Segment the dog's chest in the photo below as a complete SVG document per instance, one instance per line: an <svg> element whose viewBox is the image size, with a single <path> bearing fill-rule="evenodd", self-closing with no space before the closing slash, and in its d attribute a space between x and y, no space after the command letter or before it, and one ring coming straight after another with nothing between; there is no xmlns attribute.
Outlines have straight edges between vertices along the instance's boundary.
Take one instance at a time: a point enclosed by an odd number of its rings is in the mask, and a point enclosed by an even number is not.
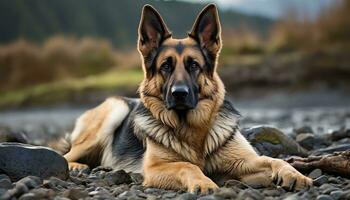
<svg viewBox="0 0 350 200"><path fill-rule="evenodd" d="M200 139L200 136L190 129L184 134L189 134L190 140L183 140L183 132L180 136L179 132L164 124L160 121L154 118L148 110L142 110L141 112L137 112L134 119L134 130L137 137L143 141L147 138L174 151L190 162L198 162L198 160L203 160L219 149L231 138L232 138L238 128L237 122L239 114L234 112L225 102L217 115L212 126L206 131L204 139ZM199 139L201 144L198 145L198 141Z"/></svg>

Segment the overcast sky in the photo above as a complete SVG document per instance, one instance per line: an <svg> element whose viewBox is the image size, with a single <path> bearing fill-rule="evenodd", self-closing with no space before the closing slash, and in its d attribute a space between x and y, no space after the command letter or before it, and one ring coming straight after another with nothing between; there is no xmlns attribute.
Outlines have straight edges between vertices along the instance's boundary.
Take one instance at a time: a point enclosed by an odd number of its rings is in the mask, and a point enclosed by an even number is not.
<svg viewBox="0 0 350 200"><path fill-rule="evenodd" d="M256 15L261 15L266 16L272 18L278 18L284 15L288 9L294 9L298 13L304 17L310 18L314 18L322 9L329 6L334 3L342 1L340 0L186 0L184 1L199 2L214 2L224 9L234 9L246 13Z"/></svg>

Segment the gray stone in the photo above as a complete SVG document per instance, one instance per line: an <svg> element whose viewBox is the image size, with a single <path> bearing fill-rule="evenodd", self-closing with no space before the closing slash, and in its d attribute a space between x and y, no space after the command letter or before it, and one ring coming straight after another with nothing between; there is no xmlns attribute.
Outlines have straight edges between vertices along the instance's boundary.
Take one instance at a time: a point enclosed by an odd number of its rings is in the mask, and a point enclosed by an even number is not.
<svg viewBox="0 0 350 200"><path fill-rule="evenodd" d="M270 196L274 197L281 196L284 192L285 191L281 188L276 188L278 189L264 189L262 193L266 196Z"/></svg>
<svg viewBox="0 0 350 200"><path fill-rule="evenodd" d="M69 198L58 196L57 196L52 200L71 200Z"/></svg>
<svg viewBox="0 0 350 200"><path fill-rule="evenodd" d="M18 181L16 184L18 184L22 183L26 185L28 189L32 189L37 187L41 185L43 182L41 178L34 176L27 176L29 177L25 177Z"/></svg>
<svg viewBox="0 0 350 200"><path fill-rule="evenodd" d="M56 188L58 186L62 186L60 187L66 188L68 187L68 183L64 181L62 181L62 180L55 177L50 177L50 179L44 181L43 185L48 188Z"/></svg>
<svg viewBox="0 0 350 200"><path fill-rule="evenodd" d="M177 194L176 192L169 192L162 195L163 200L164 199L175 198Z"/></svg>
<svg viewBox="0 0 350 200"><path fill-rule="evenodd" d="M327 195L321 195L317 196L316 200L334 200L331 196Z"/></svg>
<svg viewBox="0 0 350 200"><path fill-rule="evenodd" d="M197 195L196 195L192 193L185 193L181 194L177 199L180 200L196 200L197 199Z"/></svg>
<svg viewBox="0 0 350 200"><path fill-rule="evenodd" d="M37 189L33 189L29 192L36 194L34 195L38 198L36 199L52 199L56 194L56 192L54 190L45 188L35 188Z"/></svg>
<svg viewBox="0 0 350 200"><path fill-rule="evenodd" d="M300 200L305 199L301 197L302 194L301 193L297 193L295 194L289 195L285 198L282 200Z"/></svg>
<svg viewBox="0 0 350 200"><path fill-rule="evenodd" d="M239 199L243 199L250 198L254 200L260 200L264 198L264 195L263 195L258 191L254 189L245 189L247 190L243 190L239 193L237 198Z"/></svg>
<svg viewBox="0 0 350 200"><path fill-rule="evenodd" d="M328 182L328 177L324 175L323 175L319 177L314 180L313 183L315 186L320 186Z"/></svg>
<svg viewBox="0 0 350 200"><path fill-rule="evenodd" d="M35 194L30 192L31 193L27 193L23 195L18 199L20 200L37 200L38 198Z"/></svg>
<svg viewBox="0 0 350 200"><path fill-rule="evenodd" d="M350 190L345 191L342 195L341 195L339 199L342 200L349 200L350 198Z"/></svg>
<svg viewBox="0 0 350 200"><path fill-rule="evenodd" d="M297 134L296 140L301 146L309 150L313 149L314 147L315 136L313 134L309 133L302 133L298 135Z"/></svg>
<svg viewBox="0 0 350 200"><path fill-rule="evenodd" d="M322 170L320 169L315 169L307 176L313 179L315 179L321 176L322 174Z"/></svg>
<svg viewBox="0 0 350 200"><path fill-rule="evenodd" d="M89 195L86 191L79 189L68 189L70 190L66 190L63 194L63 197L70 198L68 199L74 200L83 199L89 196Z"/></svg>
<svg viewBox="0 0 350 200"><path fill-rule="evenodd" d="M7 193L9 197L18 197L25 193L27 193L29 190L27 186L24 183L18 182L16 183L14 188L9 190L8 191Z"/></svg>
<svg viewBox="0 0 350 200"><path fill-rule="evenodd" d="M66 160L60 155L51 149L49 148L24 144L16 143L0 143L0 171L8 175L12 179L10 180L16 181L22 178L30 175L37 176L43 179L53 176L60 178L65 180L68 176L68 165Z"/></svg>
<svg viewBox="0 0 350 200"><path fill-rule="evenodd" d="M24 143L28 143L28 139L26 133L22 131L19 131L15 132L10 130L10 129L2 127L0 127L0 142L13 142Z"/></svg>
<svg viewBox="0 0 350 200"><path fill-rule="evenodd" d="M312 134L308 133L305 133L297 135L296 140L301 146L309 150L318 149L326 147L330 145L331 145L331 141L327 140L328 139L324 136L319 136Z"/></svg>
<svg viewBox="0 0 350 200"><path fill-rule="evenodd" d="M329 177L328 182L330 183L341 184L345 181L344 180L343 181L341 177Z"/></svg>
<svg viewBox="0 0 350 200"><path fill-rule="evenodd" d="M115 171L107 172L105 176L104 180L109 186L122 184L124 183L128 184L132 182L132 180L129 174L128 174L123 170L117 170L119 171Z"/></svg>
<svg viewBox="0 0 350 200"><path fill-rule="evenodd" d="M242 133L250 142L261 154L269 156L276 157L280 155L290 155L307 156L309 153L296 142L291 138L286 135L280 130L274 127L268 126L257 126L251 128L242 130Z"/></svg>
<svg viewBox="0 0 350 200"><path fill-rule="evenodd" d="M330 195L334 200L338 200L344 193L343 191L337 190L336 191L332 191L330 194Z"/></svg>
<svg viewBox="0 0 350 200"><path fill-rule="evenodd" d="M0 198L1 200L1 196L5 194L7 191L7 189L1 188L0 189Z"/></svg>
<svg viewBox="0 0 350 200"><path fill-rule="evenodd" d="M203 196L197 199L200 200L222 200L223 198L218 197L211 195L206 195L208 196Z"/></svg>
<svg viewBox="0 0 350 200"><path fill-rule="evenodd" d="M313 129L309 126L305 126L295 129L294 130L295 133L297 134L310 133L310 134L314 133Z"/></svg>
<svg viewBox="0 0 350 200"><path fill-rule="evenodd" d="M320 190L321 190L323 194L329 194L333 191L339 190L340 189L330 184L326 183L327 184L324 184L320 186Z"/></svg>
<svg viewBox="0 0 350 200"><path fill-rule="evenodd" d="M148 194L153 194L158 193L158 194L163 192L165 190L163 190L156 188L148 188L143 191Z"/></svg>
<svg viewBox="0 0 350 200"><path fill-rule="evenodd" d="M231 188L219 188L218 190L214 192L214 196L217 197L223 198L226 199L231 199L236 197L237 195L237 193Z"/></svg>
<svg viewBox="0 0 350 200"><path fill-rule="evenodd" d="M108 190L104 189L96 191L95 192L95 193L90 192L89 195L93 194L93 199L114 199L114 197Z"/></svg>
<svg viewBox="0 0 350 200"><path fill-rule="evenodd" d="M13 186L10 179L8 178L9 179L4 178L2 179L0 179L0 188L7 189L11 189Z"/></svg>
<svg viewBox="0 0 350 200"><path fill-rule="evenodd" d="M114 191L112 192L114 196L117 196L122 193L128 190L129 190L129 186L125 184L118 186L112 190Z"/></svg>

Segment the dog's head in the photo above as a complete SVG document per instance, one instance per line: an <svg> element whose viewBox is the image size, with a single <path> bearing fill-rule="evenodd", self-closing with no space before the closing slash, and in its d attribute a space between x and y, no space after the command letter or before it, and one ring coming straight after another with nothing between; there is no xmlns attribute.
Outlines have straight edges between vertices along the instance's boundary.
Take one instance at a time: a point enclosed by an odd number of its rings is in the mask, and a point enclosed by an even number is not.
<svg viewBox="0 0 350 200"><path fill-rule="evenodd" d="M203 9L196 19L191 31L186 38L180 39L174 39L158 12L152 6L148 5L144 6L138 32L139 32L138 49L142 57L145 76L144 80L140 87L140 92L141 98L146 107L150 109L153 115L169 125L176 126L178 119L182 117L186 118L194 124L195 115L207 113L209 116L213 108L222 103L224 90L221 81L218 77L216 71L217 60L221 47L221 28L217 9L214 4L210 4Z"/></svg>

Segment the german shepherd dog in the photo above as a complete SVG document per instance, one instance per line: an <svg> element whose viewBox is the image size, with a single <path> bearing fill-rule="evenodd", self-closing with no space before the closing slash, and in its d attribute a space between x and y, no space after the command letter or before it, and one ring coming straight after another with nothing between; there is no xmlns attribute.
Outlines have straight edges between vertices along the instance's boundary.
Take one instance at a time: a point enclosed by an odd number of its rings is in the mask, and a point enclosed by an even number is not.
<svg viewBox="0 0 350 200"><path fill-rule="evenodd" d="M313 184L311 179L303 175L286 162L282 160L258 155L239 130L238 124L239 114L229 101L225 99L225 91L224 86L217 73L217 61L222 44L221 39L221 28L217 8L213 3L201 10L187 38L175 40L159 14L151 5L144 5L138 31L138 49L141 56L144 74L144 78L139 88L140 99L133 99L121 97L115 97L109 98L100 105L84 113L77 119L75 127L70 137L71 149L64 156L69 163L70 169L78 169L100 165L133 172L144 173L144 186L172 189L186 188L190 192L208 193L219 187L208 176L212 174L224 174L228 177L237 179L248 184L267 186L275 182L285 188L298 190L309 187Z"/></svg>

